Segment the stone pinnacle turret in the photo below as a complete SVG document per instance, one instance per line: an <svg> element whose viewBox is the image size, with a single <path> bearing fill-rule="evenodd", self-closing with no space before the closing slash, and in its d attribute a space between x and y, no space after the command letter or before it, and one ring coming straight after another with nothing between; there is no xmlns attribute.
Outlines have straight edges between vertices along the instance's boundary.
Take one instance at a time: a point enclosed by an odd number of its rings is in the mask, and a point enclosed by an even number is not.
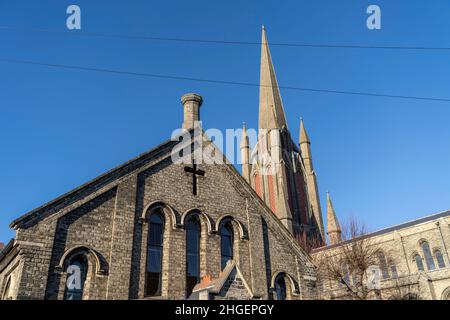
<svg viewBox="0 0 450 320"><path fill-rule="evenodd" d="M330 197L330 195L327 191L327 232L329 239L330 245L333 245L338 243L342 241L341 228L337 217Z"/></svg>
<svg viewBox="0 0 450 320"><path fill-rule="evenodd" d="M241 154L242 168L242 175L248 183L252 183L250 181L251 170L250 155L250 151L249 138L247 134L245 122L243 125L241 142L240 147Z"/></svg>

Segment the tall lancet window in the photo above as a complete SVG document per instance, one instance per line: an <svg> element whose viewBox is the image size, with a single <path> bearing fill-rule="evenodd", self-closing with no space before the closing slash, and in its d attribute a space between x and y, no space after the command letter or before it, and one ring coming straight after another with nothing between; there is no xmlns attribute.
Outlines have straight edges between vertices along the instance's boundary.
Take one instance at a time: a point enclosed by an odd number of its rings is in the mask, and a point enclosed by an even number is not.
<svg viewBox="0 0 450 320"><path fill-rule="evenodd" d="M445 268L445 264L443 256L440 250L436 250L435 252L435 256L438 263L438 267L441 268Z"/></svg>
<svg viewBox="0 0 450 320"><path fill-rule="evenodd" d="M424 271L424 267L421 256L419 254L415 254L414 256L414 260L415 260L418 271Z"/></svg>
<svg viewBox="0 0 450 320"><path fill-rule="evenodd" d="M379 264L379 266L382 272L382 276L384 280L385 279L389 278L389 273L386 258L383 252L382 251L378 251L377 254L380 266Z"/></svg>
<svg viewBox="0 0 450 320"><path fill-rule="evenodd" d="M226 267L227 262L233 259L233 243L234 245L233 236L233 229L230 221L226 221L226 222L222 224L219 233L220 233L221 241L221 268L222 270Z"/></svg>
<svg viewBox="0 0 450 320"><path fill-rule="evenodd" d="M82 300L83 296L84 288L87 275L88 267L88 262L86 256L83 254L79 254L72 259L66 270L67 274L66 287L64 298L66 300Z"/></svg>
<svg viewBox="0 0 450 320"><path fill-rule="evenodd" d="M164 227L164 219L160 212L152 213L149 220L148 238L146 282L145 287L145 296L161 296L162 278L162 267L163 249Z"/></svg>
<svg viewBox="0 0 450 320"><path fill-rule="evenodd" d="M275 284L275 288L276 300L287 300L286 285L284 277L285 276L280 275L276 278Z"/></svg>
<svg viewBox="0 0 450 320"><path fill-rule="evenodd" d="M196 215L191 215L186 223L186 293L188 297L191 294L194 287L200 280L200 239L201 231L199 219Z"/></svg>
<svg viewBox="0 0 450 320"><path fill-rule="evenodd" d="M425 241L421 243L421 245L424 255L428 270L430 271L435 270L435 263L433 257L431 253L430 247L428 243L428 242Z"/></svg>

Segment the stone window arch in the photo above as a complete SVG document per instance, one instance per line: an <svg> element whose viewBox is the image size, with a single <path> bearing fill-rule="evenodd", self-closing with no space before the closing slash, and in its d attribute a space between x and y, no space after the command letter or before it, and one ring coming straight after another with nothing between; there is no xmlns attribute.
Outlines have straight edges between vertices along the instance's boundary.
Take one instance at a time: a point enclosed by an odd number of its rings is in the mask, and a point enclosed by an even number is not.
<svg viewBox="0 0 450 320"><path fill-rule="evenodd" d="M435 263L431 251L429 244L427 241L424 240L420 242L420 244L421 248L424 255L425 260L427 267L428 270L431 271L436 269Z"/></svg>
<svg viewBox="0 0 450 320"><path fill-rule="evenodd" d="M377 257L379 262L379 266L381 270L383 279L388 279L389 277L389 273L387 261L385 256L384 252L380 250L380 251L377 252Z"/></svg>
<svg viewBox="0 0 450 320"><path fill-rule="evenodd" d="M242 223L238 220L233 217L232 215L227 214L222 216L218 219L216 223L215 228L218 232L219 229L221 224L225 221L231 221L233 226L236 230L238 233L239 238L242 240L248 240L248 233L246 229Z"/></svg>
<svg viewBox="0 0 450 320"><path fill-rule="evenodd" d="M442 254L440 250L438 249L437 248L434 252L434 255L435 257L439 268L445 268L445 262Z"/></svg>
<svg viewBox="0 0 450 320"><path fill-rule="evenodd" d="M138 298L143 298L147 296L153 296L167 298L169 287L169 276L170 240L174 233L180 225L180 221L179 214L168 204L162 201L158 200L150 203L146 206L140 218L142 234L140 240L139 270L136 274L134 281L138 284L135 294ZM157 234L152 234L151 229L159 229L156 224L157 216L162 224L161 237L151 237ZM149 258L152 258L152 264L149 263ZM160 260L156 258L160 255Z"/></svg>
<svg viewBox="0 0 450 320"><path fill-rule="evenodd" d="M291 275L286 272L281 271L276 273L272 276L270 292L273 299L287 300L291 300L295 296L299 296L299 288L297 283Z"/></svg>
<svg viewBox="0 0 450 320"><path fill-rule="evenodd" d="M388 266L391 273L391 277L394 279L397 279L398 277L398 272L397 267L395 263L392 259L389 259L388 262Z"/></svg>
<svg viewBox="0 0 450 320"><path fill-rule="evenodd" d="M151 213L148 220L147 250L145 290L144 296L161 296L162 292L162 283L164 247L165 224L164 213L162 212L162 208L156 208Z"/></svg>
<svg viewBox="0 0 450 320"><path fill-rule="evenodd" d="M158 200L150 203L144 208L141 218L141 222L147 222L148 218L154 210L161 210L161 212L164 216L165 222L169 225L171 225L172 229L176 229L179 224L180 224L180 220L179 216L175 210L169 205L162 201Z"/></svg>
<svg viewBox="0 0 450 320"><path fill-rule="evenodd" d="M61 258L59 263L56 267L56 271L62 271L66 269L67 263L71 261L75 256L80 255L85 255L88 259L89 264L92 264L92 268L94 272L98 275L104 275L108 273L108 268L107 264L105 260L97 251L92 248L88 246L78 246L70 249L65 252Z"/></svg>
<svg viewBox="0 0 450 320"><path fill-rule="evenodd" d="M84 300L88 299L92 293L92 289L95 281L95 277L106 275L108 271L107 261L95 250L87 246L79 246L69 249L64 253L55 269L57 272L61 273L58 299L77 300Z"/></svg>
<svg viewBox="0 0 450 320"><path fill-rule="evenodd" d="M241 250L241 244L243 240L248 240L248 234L247 230L241 222L232 215L226 214L220 217L216 222L215 226L215 230L220 237L218 245L220 244L221 254L223 250L222 245L223 242L221 230L227 224L232 232L232 259L239 265ZM225 266L225 261L222 261L222 254L221 257L221 270L223 270Z"/></svg>
<svg viewBox="0 0 450 320"><path fill-rule="evenodd" d="M209 236L216 233L215 225L214 221L208 214L197 208L193 208L186 211L182 214L180 221L180 227L184 229L187 234L186 226L189 219L194 216L197 218L199 223L201 232L200 233L200 278L201 278L207 275L208 256L210 251L208 250ZM187 239L185 236L185 243L187 246ZM188 293L189 289L185 292ZM184 262L187 262L186 258Z"/></svg>
<svg viewBox="0 0 450 320"><path fill-rule="evenodd" d="M199 217L194 214L192 214L187 217L185 222L186 238L186 297L189 297L192 291L196 284L200 283L201 269L201 261L200 257L201 243L201 230L202 230Z"/></svg>
<svg viewBox="0 0 450 320"><path fill-rule="evenodd" d="M415 262L416 266L418 272L424 271L424 267L422 258L419 253L417 253L417 252L413 254L413 261Z"/></svg>
<svg viewBox="0 0 450 320"><path fill-rule="evenodd" d="M286 282L284 276L280 275L275 279L275 286L274 284L275 290L275 294L276 300L287 300L287 293Z"/></svg>
<svg viewBox="0 0 450 320"><path fill-rule="evenodd" d="M221 270L223 270L229 261L233 260L234 246L234 230L232 225L231 220L225 220L220 224L218 231L220 238L221 266Z"/></svg>
<svg viewBox="0 0 450 320"><path fill-rule="evenodd" d="M65 285L64 300L83 300L83 295L85 288L89 267L87 258L83 252L72 257L67 264L65 271L67 273L67 277Z"/></svg>
<svg viewBox="0 0 450 320"><path fill-rule="evenodd" d="M180 224L181 226L185 226L188 219L191 215L197 215L201 224L202 228L206 230L208 234L212 234L214 231L214 223L210 216L204 212L198 209L189 209L183 213L180 220Z"/></svg>

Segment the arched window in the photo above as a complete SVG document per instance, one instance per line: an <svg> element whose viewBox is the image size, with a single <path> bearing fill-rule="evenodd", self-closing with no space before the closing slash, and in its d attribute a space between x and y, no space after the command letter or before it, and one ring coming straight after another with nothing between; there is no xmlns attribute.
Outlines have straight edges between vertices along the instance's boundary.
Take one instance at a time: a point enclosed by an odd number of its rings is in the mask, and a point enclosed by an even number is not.
<svg viewBox="0 0 450 320"><path fill-rule="evenodd" d="M424 267L422 259L420 255L419 254L415 254L414 259L416 263L418 271L424 271Z"/></svg>
<svg viewBox="0 0 450 320"><path fill-rule="evenodd" d="M398 274L396 265L391 263L390 268L392 276L393 279L397 279L398 278Z"/></svg>
<svg viewBox="0 0 450 320"><path fill-rule="evenodd" d="M428 242L425 241L421 243L421 245L424 255L428 270L430 271L435 270L436 267L435 266L434 260L432 255L431 252Z"/></svg>
<svg viewBox="0 0 450 320"><path fill-rule="evenodd" d="M191 294L193 289L200 279L200 239L201 231L199 219L196 215L191 215L186 223L186 293L188 297Z"/></svg>
<svg viewBox="0 0 450 320"><path fill-rule="evenodd" d="M438 264L438 267L441 268L445 268L445 264L442 254L440 250L436 250L435 253L435 257Z"/></svg>
<svg viewBox="0 0 450 320"><path fill-rule="evenodd" d="M378 256L379 264L382 274L383 279L385 279L389 278L389 273L387 264L385 255L384 254L382 251L378 251L377 256Z"/></svg>
<svg viewBox="0 0 450 320"><path fill-rule="evenodd" d="M161 296L162 280L162 266L163 250L164 228L164 219L160 211L150 215L149 223L147 249L147 259L145 291L145 296Z"/></svg>
<svg viewBox="0 0 450 320"><path fill-rule="evenodd" d="M285 280L283 275L279 275L276 279L275 282L275 286L276 300L286 300L287 298L286 285Z"/></svg>
<svg viewBox="0 0 450 320"><path fill-rule="evenodd" d="M5 288L4 289L2 296L2 300L6 300L9 299L11 284L11 277L12 276L8 277Z"/></svg>
<svg viewBox="0 0 450 320"><path fill-rule="evenodd" d="M221 269L223 270L225 267L228 261L233 259L233 229L230 221L226 221L228 222L223 223L219 231L221 239Z"/></svg>
<svg viewBox="0 0 450 320"><path fill-rule="evenodd" d="M67 273L66 288L64 299L67 300L83 300L83 295L84 287L87 275L88 267L88 262L86 256L83 254L79 254L72 258L66 270Z"/></svg>

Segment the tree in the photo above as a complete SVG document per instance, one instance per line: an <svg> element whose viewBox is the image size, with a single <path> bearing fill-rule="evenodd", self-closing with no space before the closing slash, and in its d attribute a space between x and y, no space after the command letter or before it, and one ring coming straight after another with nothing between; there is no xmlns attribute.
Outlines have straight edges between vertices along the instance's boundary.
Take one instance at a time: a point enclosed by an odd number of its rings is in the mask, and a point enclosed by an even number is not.
<svg viewBox="0 0 450 320"><path fill-rule="evenodd" d="M418 298L418 294L415 287L408 285L409 281L404 279L400 281L396 276L386 285L388 289L389 295L382 293L381 286L381 280L390 278L388 267L395 264L394 259L388 252L384 252L372 237L367 236L367 230L364 224L352 217L342 228L342 242L334 246L318 248L312 251L313 258L317 267L317 273L319 288L319 297L322 298L350 299L356 300L379 299L387 298L396 299L407 296Z"/></svg>

